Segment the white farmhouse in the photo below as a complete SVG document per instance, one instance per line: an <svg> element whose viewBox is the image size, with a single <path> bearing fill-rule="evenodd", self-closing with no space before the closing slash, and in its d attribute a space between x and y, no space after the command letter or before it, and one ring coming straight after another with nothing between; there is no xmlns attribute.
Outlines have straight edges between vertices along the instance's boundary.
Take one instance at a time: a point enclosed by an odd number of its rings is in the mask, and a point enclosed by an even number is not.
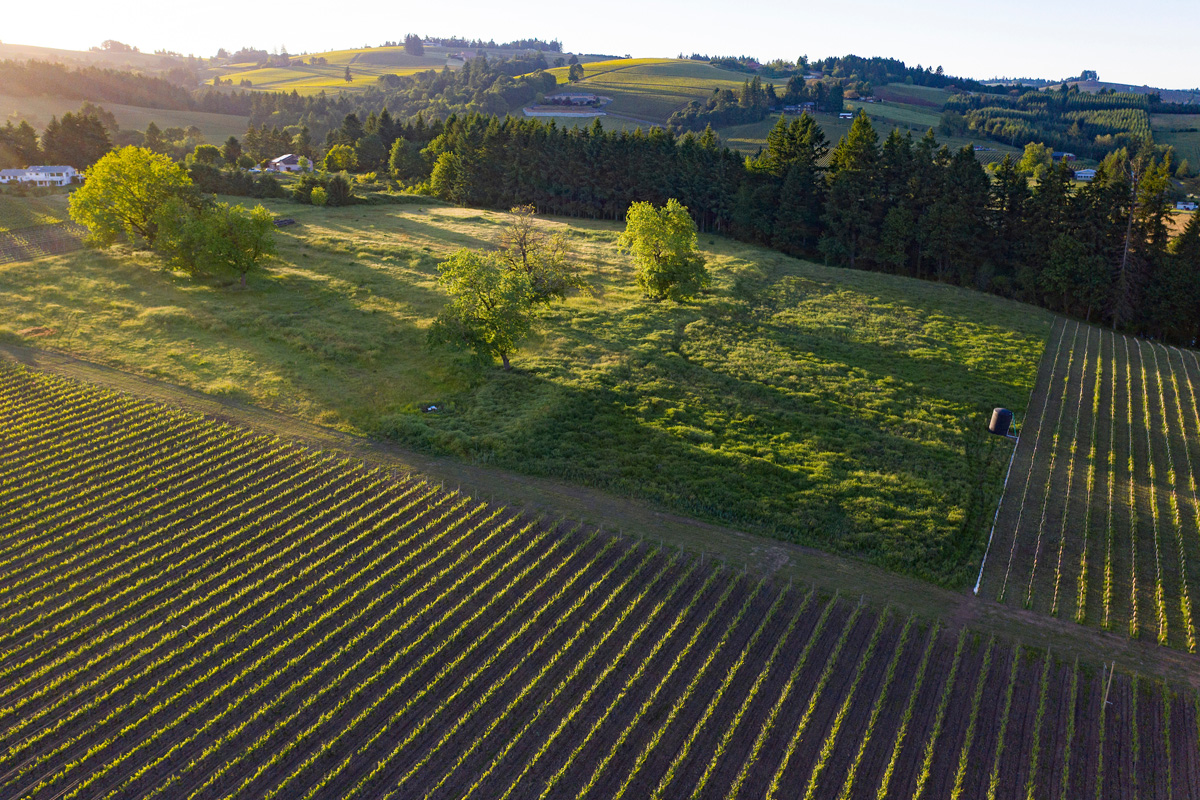
<svg viewBox="0 0 1200 800"><path fill-rule="evenodd" d="M269 171L282 172L290 172L311 171L312 167L311 162L306 161L307 166L302 168L301 161L301 156L294 154L286 154L269 161L267 168Z"/></svg>
<svg viewBox="0 0 1200 800"><path fill-rule="evenodd" d="M1088 182L1094 179L1096 175L1096 169L1086 168L1088 169L1082 169L1074 170L1074 178L1079 181Z"/></svg>
<svg viewBox="0 0 1200 800"><path fill-rule="evenodd" d="M20 169L8 169L0 170L0 183L4 184L17 183L22 183L40 186L66 186L76 181L80 174L72 166L62 165L43 166L39 165Z"/></svg>
<svg viewBox="0 0 1200 800"><path fill-rule="evenodd" d="M1188 211L1195 211L1200 205L1196 201L1192 201L1178 201L1175 206L1177 210Z"/></svg>

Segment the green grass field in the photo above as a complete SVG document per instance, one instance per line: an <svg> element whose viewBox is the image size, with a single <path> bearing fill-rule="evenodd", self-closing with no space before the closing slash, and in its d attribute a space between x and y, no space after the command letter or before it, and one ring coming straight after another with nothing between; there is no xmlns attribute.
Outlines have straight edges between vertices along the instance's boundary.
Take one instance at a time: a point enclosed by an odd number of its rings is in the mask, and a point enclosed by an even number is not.
<svg viewBox="0 0 1200 800"><path fill-rule="evenodd" d="M778 121L779 115L771 115L765 120L755 123L720 128L718 132L723 142L728 146L751 155L766 147L766 137ZM945 144L953 150L978 143L993 149L976 153L977 159L984 164L1002 159L1006 153L1019 157L1021 151L998 143L984 140L977 141L960 137L949 137L937 134L938 144ZM902 134L911 133L914 139L918 139L925 134L929 126L907 125L890 120L883 114L875 113L879 105L866 104L867 111L881 142L889 134L893 127L898 127ZM831 149L850 129L853 120L843 120L832 114L821 113L816 115L816 120L828 139Z"/></svg>
<svg viewBox="0 0 1200 800"><path fill-rule="evenodd" d="M152 120L161 128L196 126L200 128L209 143L219 143L231 135L241 137L246 131L248 118L238 116L191 111L164 110L101 102L97 104L113 113L120 128L143 131ZM40 130L50 121L51 117L78 110L82 101L57 97L27 97L0 94L0 116L16 121L24 118Z"/></svg>
<svg viewBox="0 0 1200 800"><path fill-rule="evenodd" d="M692 100L705 101L716 88L739 89L750 75L716 68L705 62L671 59L621 59L584 64L584 78L578 83L569 85L571 91L593 92L612 98L612 103L604 110L664 125L671 113L684 107ZM567 68L551 69L565 89L567 85Z"/></svg>
<svg viewBox="0 0 1200 800"><path fill-rule="evenodd" d="M1176 163L1183 159L1187 159L1192 167L1193 172L1200 171L1200 114L1190 115L1151 115L1152 133L1155 143L1172 145L1176 152Z"/></svg>
<svg viewBox="0 0 1200 800"><path fill-rule="evenodd" d="M34 197L22 197L0 193L0 232L21 228L62 222L68 218L67 207L68 196L64 190L60 193Z"/></svg>
<svg viewBox="0 0 1200 800"><path fill-rule="evenodd" d="M432 69L439 70L448 65L453 69L461 65L461 61L449 57L461 53L462 49L429 46L422 56L409 55L400 47L383 47L337 50L292 57L291 67L258 68L253 64L234 64L214 70L211 74L236 81L249 80L253 90L297 92L303 96L321 93L359 92L376 85L377 78L385 74L408 75ZM524 51L489 49L488 56L507 58ZM314 55L324 58L328 63L315 65L308 63ZM345 82L345 70L349 65L354 81ZM597 60L593 57L578 56L582 63ZM552 63L557 54L546 53L546 59Z"/></svg>
<svg viewBox="0 0 1200 800"><path fill-rule="evenodd" d="M425 205L323 209L280 204L277 209L300 223L281 235L281 260L242 292L167 272L149 255L88 251L0 268L0 337L51 347L208 392L243 398L308 420L392 438L419 449L640 497L681 512L862 558L904 572L956 585L973 578L1008 452L982 432L986 415L995 404L1023 410L1051 318L1043 311L974 292L883 275L822 267L716 237L701 239L714 274L714 290L693 304L646 303L635 290L631 266L615 251L616 224L573 220L547 223L568 233L598 296L575 298L549 315L543 333L516 355L512 374L424 347L425 330L444 301L434 282L436 259L458 247L485 247L497 239L505 214ZM423 414L417 408L427 402L447 403L449 413Z"/></svg>
<svg viewBox="0 0 1200 800"><path fill-rule="evenodd" d="M447 50L443 48L427 48L424 56L413 56L406 53L402 47L379 47L330 51L302 56L293 56L290 68L277 67L259 68L252 64L235 64L215 71L220 77L236 81L250 80L253 89L264 91L296 91L302 95L318 94L322 91L333 93L342 91L357 92L376 85L377 77L386 74L406 75L431 69L439 70L448 64ZM327 64L312 65L308 63L314 54L327 60ZM351 70L353 81L347 82L344 78L347 65Z"/></svg>

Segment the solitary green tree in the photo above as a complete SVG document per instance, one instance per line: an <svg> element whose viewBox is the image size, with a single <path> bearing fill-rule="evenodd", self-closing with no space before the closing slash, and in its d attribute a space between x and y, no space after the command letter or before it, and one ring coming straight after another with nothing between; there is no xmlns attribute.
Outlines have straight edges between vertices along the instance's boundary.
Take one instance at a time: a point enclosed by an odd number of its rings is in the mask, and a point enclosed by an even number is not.
<svg viewBox="0 0 1200 800"><path fill-rule="evenodd" d="M569 82L574 83L583 79L584 75L584 69L582 65L578 63L570 65L568 72L568 78Z"/></svg>
<svg viewBox="0 0 1200 800"><path fill-rule="evenodd" d="M88 227L90 241L101 246L111 244L123 233L132 244L140 240L153 247L158 233L160 207L173 198L191 201L195 196L192 182L186 171L167 156L153 153L145 148L129 146L107 154L88 170L86 183L71 195L69 205L71 219Z"/></svg>
<svg viewBox="0 0 1200 800"><path fill-rule="evenodd" d="M510 357L533 329L537 305L528 272L507 268L497 253L478 253L463 248L438 265L438 284L450 295L450 300L430 328L428 336L430 343L474 350L480 357L490 360L499 356L505 370L511 369Z"/></svg>
<svg viewBox="0 0 1200 800"><path fill-rule="evenodd" d="M634 202L628 210L626 228L619 238L618 245L622 251L632 254L638 270L637 281L644 294L655 302L667 299L682 301L693 296L709 284L710 280L703 256L698 252L696 227L686 207L672 197L661 209L648 202Z"/></svg>

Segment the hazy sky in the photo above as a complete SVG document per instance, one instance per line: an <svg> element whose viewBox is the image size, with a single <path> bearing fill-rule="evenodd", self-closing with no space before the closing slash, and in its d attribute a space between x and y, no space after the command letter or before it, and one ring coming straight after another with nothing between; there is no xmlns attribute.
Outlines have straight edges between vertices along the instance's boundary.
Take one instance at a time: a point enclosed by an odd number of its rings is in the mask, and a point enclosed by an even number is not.
<svg viewBox="0 0 1200 800"><path fill-rule="evenodd" d="M569 51L673 57L680 52L750 55L763 59L854 54L897 57L911 64L942 65L947 73L983 79L997 76L1063 78L1094 68L1103 80L1176 88L1200 87L1200 3L1195 0L1149 0L1123 4L1112 0L1011 0L1007 3L936 0L906 3L884 0L839 0L815 3L798 0L764 0L746 4L700 0L687 3L638 0L497 2L493 0L312 2L167 4L157 0L118 0L112 3L66 1L53 4L53 17L38 3L8 2L0 17L0 38L3 42L80 49L114 38L142 48L211 55L220 47L286 48L293 53L353 47L402 38L405 33L508 39L519 37L559 38Z"/></svg>

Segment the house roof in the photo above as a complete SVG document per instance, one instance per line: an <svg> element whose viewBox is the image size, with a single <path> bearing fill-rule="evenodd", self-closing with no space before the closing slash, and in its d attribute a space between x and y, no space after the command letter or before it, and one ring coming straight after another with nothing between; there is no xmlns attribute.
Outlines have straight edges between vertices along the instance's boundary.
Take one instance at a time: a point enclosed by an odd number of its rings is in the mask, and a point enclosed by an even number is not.
<svg viewBox="0 0 1200 800"><path fill-rule="evenodd" d="M38 166L31 166L27 168L27 171L32 172L59 172L74 171L73 167L66 165L40 165Z"/></svg>
<svg viewBox="0 0 1200 800"><path fill-rule="evenodd" d="M13 177L23 175L27 172L23 169L0 169L0 177Z"/></svg>
<svg viewBox="0 0 1200 800"><path fill-rule="evenodd" d="M287 164L298 163L299 156L290 153L278 157L274 159L272 159L270 163L277 164Z"/></svg>

